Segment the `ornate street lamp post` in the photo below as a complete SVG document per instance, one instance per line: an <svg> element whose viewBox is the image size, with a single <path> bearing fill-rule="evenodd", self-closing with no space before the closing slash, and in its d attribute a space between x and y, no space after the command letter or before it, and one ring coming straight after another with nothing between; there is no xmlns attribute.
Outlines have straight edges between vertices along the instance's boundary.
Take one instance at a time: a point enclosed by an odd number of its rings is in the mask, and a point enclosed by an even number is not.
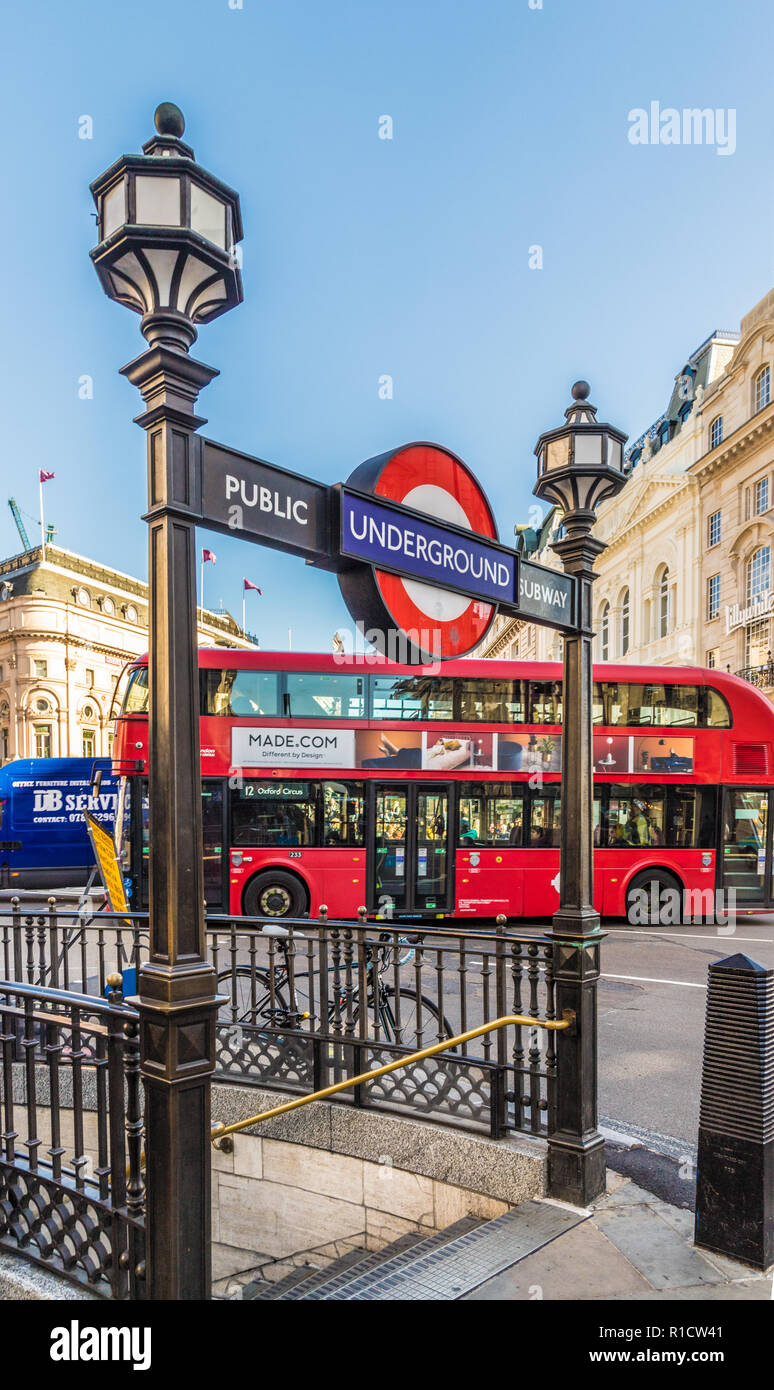
<svg viewBox="0 0 774 1390"><path fill-rule="evenodd" d="M155 1300L210 1298L210 1080L215 1058L215 973L207 958L204 921L195 563L195 432L205 421L194 413L198 393L218 372L187 356L202 324L242 302L242 283L233 248L243 237L238 195L195 163L193 150L181 140L185 121L177 106L164 102L155 113L157 135L143 146L143 156L123 156L90 186L98 209L99 242L90 254L107 296L139 313L148 349L121 371L141 391L146 409L136 418L148 438L149 611L149 848L150 926L149 959L140 971L141 1061L145 1086L148 1207L148 1294Z"/></svg>
<svg viewBox="0 0 774 1390"><path fill-rule="evenodd" d="M604 1141L597 1129L597 985L602 934L593 896L593 854L592 591L595 558L606 546L590 534L600 501L617 493L624 484L623 445L627 436L610 425L597 423L595 408L587 402L591 387L581 380L572 387L573 404L565 411L565 424L541 435L535 449L539 464L535 495L561 509L564 537L553 544L566 573L575 577L577 589L576 630L564 638L560 902L552 926L558 1016L567 1008L575 1011L575 1029L557 1035L558 1078L554 1124L549 1139L549 1189L552 1196L585 1206L605 1189Z"/></svg>

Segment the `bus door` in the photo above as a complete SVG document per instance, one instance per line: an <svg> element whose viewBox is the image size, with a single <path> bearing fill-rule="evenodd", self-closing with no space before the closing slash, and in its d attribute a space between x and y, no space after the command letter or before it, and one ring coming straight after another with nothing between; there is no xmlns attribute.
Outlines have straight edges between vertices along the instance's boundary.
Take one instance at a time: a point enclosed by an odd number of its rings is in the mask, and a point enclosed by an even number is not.
<svg viewBox="0 0 774 1390"><path fill-rule="evenodd" d="M735 889L739 905L749 903L770 904L772 900L772 818L769 812L769 790L725 787L723 797L723 807L720 882L724 889Z"/></svg>
<svg viewBox="0 0 774 1390"><path fill-rule="evenodd" d="M371 909L387 917L391 910L398 914L443 913L450 908L449 822L449 784L424 785L413 783L378 784L373 787L371 876Z"/></svg>
<svg viewBox="0 0 774 1390"><path fill-rule="evenodd" d="M225 837L225 824L224 783L220 780L202 779L202 820L203 842L204 896L207 913L221 913L227 910L228 890L224 878L228 868L228 855L224 853Z"/></svg>

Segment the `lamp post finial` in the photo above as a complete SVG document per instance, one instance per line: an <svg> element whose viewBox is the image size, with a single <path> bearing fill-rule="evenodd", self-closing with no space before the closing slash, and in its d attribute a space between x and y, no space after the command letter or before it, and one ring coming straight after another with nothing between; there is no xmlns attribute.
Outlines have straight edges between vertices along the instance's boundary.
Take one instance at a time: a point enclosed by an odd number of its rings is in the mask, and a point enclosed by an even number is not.
<svg viewBox="0 0 774 1390"><path fill-rule="evenodd" d="M182 137L185 129L185 119L181 110L174 102L162 102L156 109L154 115L154 121L157 132L161 135L170 135L178 139Z"/></svg>

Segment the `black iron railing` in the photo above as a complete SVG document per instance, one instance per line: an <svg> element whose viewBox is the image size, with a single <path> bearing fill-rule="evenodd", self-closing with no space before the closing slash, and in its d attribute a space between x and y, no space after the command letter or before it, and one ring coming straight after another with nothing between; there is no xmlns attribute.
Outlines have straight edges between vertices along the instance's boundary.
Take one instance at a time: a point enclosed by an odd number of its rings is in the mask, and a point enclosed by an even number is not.
<svg viewBox="0 0 774 1390"><path fill-rule="evenodd" d="M540 935L512 935L501 918L494 931L412 928L399 924L298 919L277 921L208 915L209 954L218 978L217 1080L307 1094L479 1026L493 1017L507 1014L556 1019L552 943ZM434 1056L408 1072L393 1072L341 1099L340 1104L420 1116L497 1136L513 1131L545 1136L551 1127L556 1077L555 1034L533 1027L513 1026ZM52 898L46 911L23 911L17 899L5 915L0 904L2 962L5 973L33 985L102 993L110 971L137 968L147 956L148 914L86 918L60 911Z"/></svg>
<svg viewBox="0 0 774 1390"><path fill-rule="evenodd" d="M2 1132L0 1136L0 1248L33 1260L111 1299L144 1298L144 1186L142 1174L142 1116L137 1012L124 1005L115 977L107 999L6 979L0 981L0 1047L2 1051Z"/></svg>
<svg viewBox="0 0 774 1390"><path fill-rule="evenodd" d="M746 667L736 673L739 677L760 688L774 688L774 663L769 662L765 665Z"/></svg>

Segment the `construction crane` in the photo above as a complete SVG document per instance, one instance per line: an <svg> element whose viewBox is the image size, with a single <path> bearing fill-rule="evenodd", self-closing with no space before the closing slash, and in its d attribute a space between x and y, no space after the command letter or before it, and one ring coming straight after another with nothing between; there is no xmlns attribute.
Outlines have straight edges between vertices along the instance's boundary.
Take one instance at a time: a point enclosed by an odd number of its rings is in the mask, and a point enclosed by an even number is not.
<svg viewBox="0 0 774 1390"><path fill-rule="evenodd" d="M9 498L8 504L12 514L25 551L29 551L31 547L18 505L15 499Z"/></svg>
<svg viewBox="0 0 774 1390"><path fill-rule="evenodd" d="M22 516L21 511L15 499L9 498L8 504L12 514L25 551L32 549ZM46 544L52 544L56 531L52 523L47 523L45 540ZM39 523L36 518L29 517L30 520L35 520L38 525Z"/></svg>

